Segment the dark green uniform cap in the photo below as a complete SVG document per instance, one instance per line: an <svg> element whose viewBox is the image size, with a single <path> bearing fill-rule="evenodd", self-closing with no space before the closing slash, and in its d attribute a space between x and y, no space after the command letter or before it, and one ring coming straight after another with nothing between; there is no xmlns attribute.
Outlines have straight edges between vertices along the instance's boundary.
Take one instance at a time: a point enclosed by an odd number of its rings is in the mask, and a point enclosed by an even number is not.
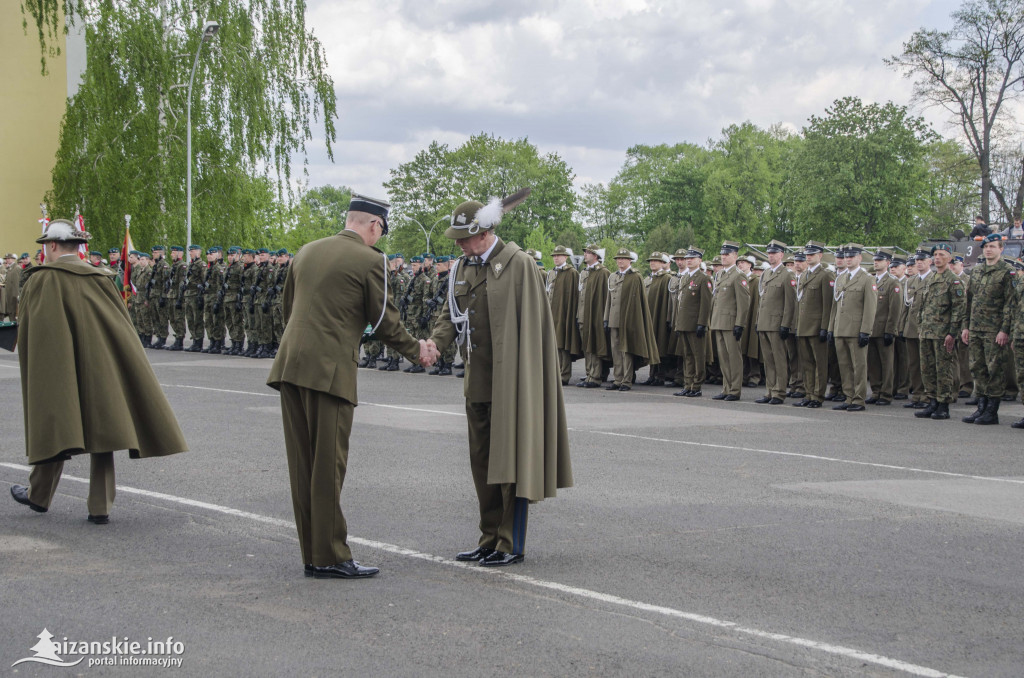
<svg viewBox="0 0 1024 678"><path fill-rule="evenodd" d="M158 251L165 251L165 247L162 245L156 245L151 248L153 252Z"/></svg>
<svg viewBox="0 0 1024 678"><path fill-rule="evenodd" d="M184 251L184 247L175 245L175 246L170 247L172 251L179 251L183 252Z"/></svg>
<svg viewBox="0 0 1024 678"><path fill-rule="evenodd" d="M202 247L198 245L194 244L192 244L188 246L188 250L190 251L197 250L201 251Z"/></svg>

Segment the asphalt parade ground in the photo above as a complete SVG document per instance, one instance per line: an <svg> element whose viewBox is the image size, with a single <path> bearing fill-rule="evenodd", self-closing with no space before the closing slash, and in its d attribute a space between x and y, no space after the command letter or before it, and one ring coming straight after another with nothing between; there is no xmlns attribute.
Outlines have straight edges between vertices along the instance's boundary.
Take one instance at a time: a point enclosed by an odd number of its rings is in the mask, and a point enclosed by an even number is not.
<svg viewBox="0 0 1024 678"><path fill-rule="evenodd" d="M11 675L382 676L1020 676L1024 671L1024 432L1008 426L1024 413L1020 404L1003 403L1000 426L972 426L958 420L972 408L954 404L950 421L917 420L901 404L855 413L753 404L761 389L745 389L741 403L711 402L719 387L706 387L703 399L672 397L673 389L638 386L630 393L564 388L576 486L531 507L524 563L497 571L454 562L453 555L476 545L476 501L470 476L461 379L362 370L343 504L356 560L382 569L371 581L317 580L304 577L293 523L278 396L264 384L271 361L147 350L192 451L164 459L129 460L125 451L116 454L118 492L108 526L86 522L87 458L70 460L49 513L37 515L8 497L9 485L28 483L17 356L0 354L0 668ZM68 669L28 661L44 628L58 641L174 640L179 667L96 664L97 654L60 653ZM117 645L104 656L123 661Z"/></svg>

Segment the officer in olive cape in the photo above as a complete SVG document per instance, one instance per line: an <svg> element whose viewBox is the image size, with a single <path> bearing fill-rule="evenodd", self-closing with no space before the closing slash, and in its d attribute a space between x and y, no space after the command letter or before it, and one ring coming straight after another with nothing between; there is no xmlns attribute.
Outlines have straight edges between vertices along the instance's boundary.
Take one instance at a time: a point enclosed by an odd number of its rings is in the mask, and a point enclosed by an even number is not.
<svg viewBox="0 0 1024 678"><path fill-rule="evenodd" d="M713 299L710 326L722 374L723 391L711 399L717 400L736 401L740 399L744 367L741 341L744 335L744 325L749 314L750 292L748 278L735 266L740 244L730 241L724 241L720 251L722 267L715 275L713 283Z"/></svg>
<svg viewBox="0 0 1024 678"><path fill-rule="evenodd" d="M835 410L864 411L867 388L867 350L877 305L877 290L874 277L861 269L863 245L855 243L848 243L842 247L846 254L847 271L836 279L829 330L830 335L835 345L844 391L850 399L832 408Z"/></svg>
<svg viewBox="0 0 1024 678"><path fill-rule="evenodd" d="M759 298L756 328L760 344L760 351L765 369L767 393L756 403L777 405L784 403L789 383L789 366L785 342L796 328L796 280L782 262L789 245L774 239L766 247L769 267L756 280L756 291Z"/></svg>
<svg viewBox="0 0 1024 678"><path fill-rule="evenodd" d="M556 490L573 485L555 330L543 283L533 259L513 243L504 243L494 232L504 213L525 199L530 190L525 189L503 200L494 197L487 205L474 201L464 202L455 209L445 236L456 241L464 253L448 277L450 289L430 341L442 348L456 340L467 347L464 385L471 469L479 505L481 535L475 549L457 554L456 559L491 567L507 566L524 560L529 502L556 496Z"/></svg>
<svg viewBox="0 0 1024 678"><path fill-rule="evenodd" d="M660 252L653 252L648 261L652 270L646 292L654 336L660 358L659 364L651 367L649 378L643 384L660 386L664 385L665 380L674 378L671 373L675 366L674 352L676 340L672 320L674 300L669 291L669 284L672 278L670 271L671 260L668 254Z"/></svg>
<svg viewBox="0 0 1024 678"><path fill-rule="evenodd" d="M610 272L603 264L605 250L593 244L584 249L584 267L580 274L580 298L577 314L580 330L582 349L584 353L586 377L578 382L577 386L583 388L598 388L608 375L608 366L611 362L611 352L609 344L609 333L603 322L604 308L608 291L608 279Z"/></svg>
<svg viewBox="0 0 1024 678"><path fill-rule="evenodd" d="M661 361L646 295L641 277L632 267L632 254L629 249L623 247L618 250L614 257L617 268L608 278L608 290L604 312L604 324L610 331L610 346L613 360L614 380L605 390L630 391L637 370L647 364L656 365Z"/></svg>
<svg viewBox="0 0 1024 678"><path fill-rule="evenodd" d="M577 322L577 313L580 295L579 272L567 261L571 251L559 244L552 252L554 266L547 274L546 284L556 335L562 384L567 385L571 376L572 362L583 357L579 326Z"/></svg>
<svg viewBox="0 0 1024 678"><path fill-rule="evenodd" d="M807 267L798 280L796 292L798 308L797 335L800 361L804 374L805 398L793 404L799 407L820 408L825 397L828 379L829 354L827 338L833 300L834 276L821 262L825 246L822 242L809 241L804 248Z"/></svg>
<svg viewBox="0 0 1024 678"><path fill-rule="evenodd" d="M187 450L185 439L133 328L127 309L112 281L116 274L106 267L96 267L78 259L78 245L89 241L90 235L63 218L50 221L46 233L36 241L46 247L46 263L24 272L18 341L28 462L32 467L28 487L13 485L10 492L16 501L40 513L46 512L56 491L65 461L78 454L90 455L90 479L87 503L89 523L107 524L115 493L114 451L127 449L131 459L175 454Z"/></svg>
<svg viewBox="0 0 1024 678"><path fill-rule="evenodd" d="M305 245L295 257L283 291L283 311L287 325L267 383L280 392L286 449L294 511L305 575L317 578L346 578L374 576L379 569L361 566L353 560L347 541L347 525L340 506L340 494L347 468L349 439L357 397L356 389L359 342L369 323L377 336L412 360L431 361L424 342L417 342L402 326L399 313L384 287L388 270L387 257L373 246L386 231L389 204L353 193L343 232Z"/></svg>

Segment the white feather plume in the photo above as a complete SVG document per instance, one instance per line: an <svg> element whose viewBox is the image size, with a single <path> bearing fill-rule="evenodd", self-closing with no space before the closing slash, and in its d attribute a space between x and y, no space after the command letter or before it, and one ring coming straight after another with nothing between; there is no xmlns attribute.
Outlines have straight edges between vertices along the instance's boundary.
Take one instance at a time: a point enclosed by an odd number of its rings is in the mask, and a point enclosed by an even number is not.
<svg viewBox="0 0 1024 678"><path fill-rule="evenodd" d="M534 257L537 261L541 261L543 256L541 252L539 251L534 251L533 253Z"/></svg>
<svg viewBox="0 0 1024 678"><path fill-rule="evenodd" d="M478 210L474 219L479 224L481 228L488 229L496 227L500 222L504 213L501 198L493 197L488 203Z"/></svg>
<svg viewBox="0 0 1024 678"><path fill-rule="evenodd" d="M606 248L599 248L594 250L594 251L597 255L600 261L604 261L606 253Z"/></svg>
<svg viewBox="0 0 1024 678"><path fill-rule="evenodd" d="M565 248L567 256L574 256L574 253L572 249L567 247L568 248Z"/></svg>
<svg viewBox="0 0 1024 678"><path fill-rule="evenodd" d="M72 224L64 220L53 220L49 225L45 234L50 238L62 241L70 239L72 237L74 229Z"/></svg>
<svg viewBox="0 0 1024 678"><path fill-rule="evenodd" d="M638 259L638 255L636 252L630 251L630 258L632 262L636 262Z"/></svg>

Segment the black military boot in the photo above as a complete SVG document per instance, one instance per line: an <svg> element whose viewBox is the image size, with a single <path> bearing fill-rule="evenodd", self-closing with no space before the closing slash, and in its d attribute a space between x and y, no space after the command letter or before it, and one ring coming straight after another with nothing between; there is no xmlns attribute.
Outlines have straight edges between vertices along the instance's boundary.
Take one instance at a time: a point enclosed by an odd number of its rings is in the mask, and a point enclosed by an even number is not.
<svg viewBox="0 0 1024 678"><path fill-rule="evenodd" d="M191 346L186 350L189 352L200 352L203 348L204 342L204 338L200 338L198 339L193 339Z"/></svg>
<svg viewBox="0 0 1024 678"><path fill-rule="evenodd" d="M162 337L157 337L150 346L150 348L155 349L160 349L165 347L166 343L166 337L160 338Z"/></svg>
<svg viewBox="0 0 1024 678"><path fill-rule="evenodd" d="M369 363L369 357L364 355L364 357L358 362L357 367L362 368L367 368Z"/></svg>
<svg viewBox="0 0 1024 678"><path fill-rule="evenodd" d="M210 353L210 352L215 345L216 341L211 339L210 343L206 346L201 348L201 352L204 353Z"/></svg>
<svg viewBox="0 0 1024 678"><path fill-rule="evenodd" d="M413 364L412 364L408 367L403 369L402 371L406 373L412 373L415 366L417 365Z"/></svg>
<svg viewBox="0 0 1024 678"><path fill-rule="evenodd" d="M443 364L443 359L439 359L434 365L432 369L428 373L429 375L436 376L440 374L440 371Z"/></svg>
<svg viewBox="0 0 1024 678"><path fill-rule="evenodd" d="M931 416L936 410L938 406L937 400L933 398L934 399L930 399L926 407L913 414L917 418L930 418Z"/></svg>
<svg viewBox="0 0 1024 678"><path fill-rule="evenodd" d="M426 372L425 368L419 364L415 364L407 371L414 374L417 373L421 373Z"/></svg>
<svg viewBox="0 0 1024 678"><path fill-rule="evenodd" d="M1017 429L1024 429L1024 418L1021 419L1015 422L1011 423L1011 427Z"/></svg>
<svg viewBox="0 0 1024 678"><path fill-rule="evenodd" d="M438 373L441 376L451 376L452 372L451 364L450 364L443 360L442 359L439 363L441 367Z"/></svg>
<svg viewBox="0 0 1024 678"><path fill-rule="evenodd" d="M389 357L384 361L382 365L378 367L378 371L390 371L392 365L395 359Z"/></svg>
<svg viewBox="0 0 1024 678"><path fill-rule="evenodd" d="M256 348L252 356L255 359L259 359L265 357L265 344L257 344Z"/></svg>
<svg viewBox="0 0 1024 678"><path fill-rule="evenodd" d="M210 354L223 354L223 340L216 340L213 341L209 351Z"/></svg>
<svg viewBox="0 0 1024 678"><path fill-rule="evenodd" d="M250 358L254 357L256 349L251 340L250 340L246 349L242 355L244 357L250 357Z"/></svg>
<svg viewBox="0 0 1024 678"><path fill-rule="evenodd" d="M934 420L945 420L950 418L949 411L949 403L938 403L936 410L932 413L931 418Z"/></svg>
<svg viewBox="0 0 1024 678"><path fill-rule="evenodd" d="M377 369L377 359L378 358L375 357L368 359L367 364L364 366L369 369Z"/></svg>
<svg viewBox="0 0 1024 678"><path fill-rule="evenodd" d="M976 420L984 412L987 405L988 398L983 396L979 396L978 399L977 409L972 413L966 417L962 418L962 422L974 424Z"/></svg>
<svg viewBox="0 0 1024 678"><path fill-rule="evenodd" d="M401 358L393 358L390 362L386 369L388 371L398 371Z"/></svg>
<svg viewBox="0 0 1024 678"><path fill-rule="evenodd" d="M151 335L146 335L139 333L139 337L143 347L147 347L151 340Z"/></svg>
<svg viewBox="0 0 1024 678"><path fill-rule="evenodd" d="M184 351L183 341L184 343L184 336L181 337L176 337L174 345L169 348L169 350L174 351Z"/></svg>
<svg viewBox="0 0 1024 678"><path fill-rule="evenodd" d="M1001 399L997 398L986 398L986 407L983 413L975 419L974 423L981 425L996 425L999 423L997 415Z"/></svg>
<svg viewBox="0 0 1024 678"><path fill-rule="evenodd" d="M268 358L275 358L278 352L279 345L277 342L273 342L271 345L267 355Z"/></svg>

